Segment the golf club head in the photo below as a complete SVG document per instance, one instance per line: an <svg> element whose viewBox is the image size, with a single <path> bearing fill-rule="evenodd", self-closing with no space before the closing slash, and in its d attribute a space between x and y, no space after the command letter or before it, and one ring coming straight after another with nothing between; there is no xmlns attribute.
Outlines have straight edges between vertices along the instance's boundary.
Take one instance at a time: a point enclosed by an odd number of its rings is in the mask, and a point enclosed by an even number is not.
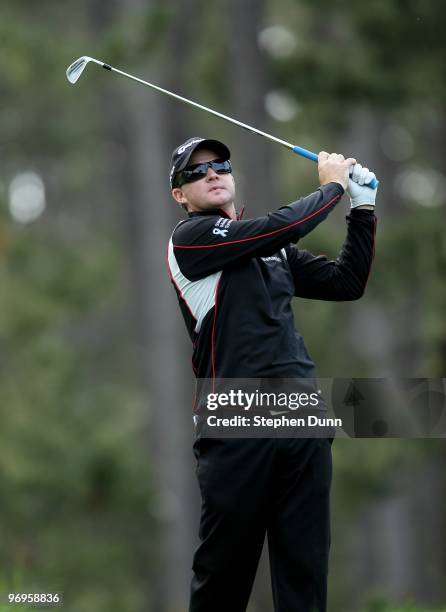
<svg viewBox="0 0 446 612"><path fill-rule="evenodd" d="M75 61L67 68L66 73L67 78L70 83L75 84L79 79L85 68L89 62L93 62L103 67L104 63L97 60L93 58L86 56L82 56Z"/></svg>

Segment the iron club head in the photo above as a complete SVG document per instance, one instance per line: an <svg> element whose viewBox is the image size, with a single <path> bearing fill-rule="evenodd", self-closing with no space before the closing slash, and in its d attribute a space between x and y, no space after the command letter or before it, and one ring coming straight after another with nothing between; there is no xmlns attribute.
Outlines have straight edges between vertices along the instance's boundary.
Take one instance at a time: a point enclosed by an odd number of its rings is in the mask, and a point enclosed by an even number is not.
<svg viewBox="0 0 446 612"><path fill-rule="evenodd" d="M67 68L66 73L67 78L70 83L75 84L79 79L85 68L89 62L93 62L103 67L105 66L104 62L99 61L93 58L86 56L82 56L76 60Z"/></svg>

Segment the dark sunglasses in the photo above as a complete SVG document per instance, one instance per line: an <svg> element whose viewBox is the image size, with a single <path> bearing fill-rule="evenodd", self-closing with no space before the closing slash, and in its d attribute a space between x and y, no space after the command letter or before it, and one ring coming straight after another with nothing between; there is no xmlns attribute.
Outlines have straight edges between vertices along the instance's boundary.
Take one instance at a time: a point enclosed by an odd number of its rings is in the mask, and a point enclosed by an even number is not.
<svg viewBox="0 0 446 612"><path fill-rule="evenodd" d="M203 163L192 165L177 174L175 178L174 187L181 187L182 185L200 180L205 177L209 167L218 174L226 174L232 172L232 167L229 160L224 160L219 159Z"/></svg>

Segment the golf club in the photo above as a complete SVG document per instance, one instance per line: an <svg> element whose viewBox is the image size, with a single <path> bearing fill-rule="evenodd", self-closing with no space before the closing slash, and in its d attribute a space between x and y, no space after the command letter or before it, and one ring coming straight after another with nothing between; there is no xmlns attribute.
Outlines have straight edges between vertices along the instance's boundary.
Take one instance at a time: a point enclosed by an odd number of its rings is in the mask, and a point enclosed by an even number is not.
<svg viewBox="0 0 446 612"><path fill-rule="evenodd" d="M67 68L66 73L67 78L70 83L75 84L79 79L88 63L92 62L110 71L115 72L167 95L188 104L212 114L251 132L257 134L282 145L299 155L315 162L318 162L318 155L308 150L280 139L216 111L153 84L131 75L99 60L86 56L82 56L75 61ZM373 179L368 185L370 188L375 189L378 185L378 179Z"/></svg>

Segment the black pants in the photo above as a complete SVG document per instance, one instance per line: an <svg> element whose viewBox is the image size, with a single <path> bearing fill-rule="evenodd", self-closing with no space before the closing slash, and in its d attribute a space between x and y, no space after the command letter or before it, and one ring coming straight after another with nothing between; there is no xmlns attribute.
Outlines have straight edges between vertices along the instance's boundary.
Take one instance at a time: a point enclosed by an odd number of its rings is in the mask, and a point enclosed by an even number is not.
<svg viewBox="0 0 446 612"><path fill-rule="evenodd" d="M194 451L197 461L197 476L202 496L202 510L199 534L201 542L194 555L190 608L190 612L244 612L247 606L266 534L267 533L275 612L326 612L328 556L330 542L329 495L332 473L331 442L327 439L260 438L256 439L218 439L198 438L194 445Z"/></svg>

